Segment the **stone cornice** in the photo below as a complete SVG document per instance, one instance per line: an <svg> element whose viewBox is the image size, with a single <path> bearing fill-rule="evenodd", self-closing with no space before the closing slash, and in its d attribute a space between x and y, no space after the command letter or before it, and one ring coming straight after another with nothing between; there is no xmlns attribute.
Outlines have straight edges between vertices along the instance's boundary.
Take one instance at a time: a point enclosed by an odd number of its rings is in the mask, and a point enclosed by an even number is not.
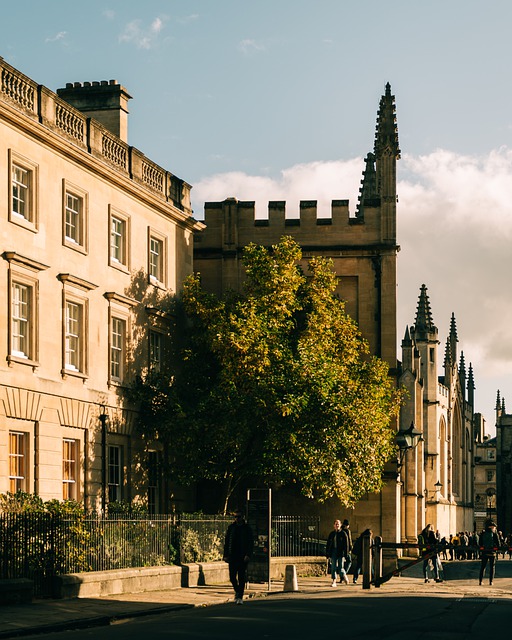
<svg viewBox="0 0 512 640"><path fill-rule="evenodd" d="M119 303L131 307L135 307L140 303L134 299L115 292L104 292L104 296L109 302L113 300L114 301Z"/></svg>
<svg viewBox="0 0 512 640"><path fill-rule="evenodd" d="M98 286L83 279L72 275L68 273L61 273L56 276L64 285L67 284L74 286L86 291L90 291L96 289Z"/></svg>
<svg viewBox="0 0 512 640"><path fill-rule="evenodd" d="M14 251L3 251L2 257L9 262L29 269L37 272L45 270L49 268L49 266L32 259L24 256Z"/></svg>

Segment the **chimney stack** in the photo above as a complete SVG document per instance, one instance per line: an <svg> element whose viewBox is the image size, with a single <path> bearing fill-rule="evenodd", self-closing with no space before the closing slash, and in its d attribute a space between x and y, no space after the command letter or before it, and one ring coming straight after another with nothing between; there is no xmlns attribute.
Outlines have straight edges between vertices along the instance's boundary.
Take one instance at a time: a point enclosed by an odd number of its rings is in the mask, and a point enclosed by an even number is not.
<svg viewBox="0 0 512 640"><path fill-rule="evenodd" d="M128 143L128 101L131 97L123 86L115 80L110 81L75 83L67 83L65 88L57 89L57 95L77 109L98 121L111 132L120 138L123 142Z"/></svg>

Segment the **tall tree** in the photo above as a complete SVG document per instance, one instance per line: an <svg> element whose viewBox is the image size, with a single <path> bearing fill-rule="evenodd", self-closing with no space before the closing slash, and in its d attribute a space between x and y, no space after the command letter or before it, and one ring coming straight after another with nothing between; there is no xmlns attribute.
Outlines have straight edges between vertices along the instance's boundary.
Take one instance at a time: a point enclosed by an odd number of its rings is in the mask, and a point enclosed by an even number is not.
<svg viewBox="0 0 512 640"><path fill-rule="evenodd" d="M270 250L252 243L244 251L246 278L244 292L220 299L202 290L199 275L189 277L184 284L182 299L187 321L187 339L170 376L140 379L137 390L143 427L169 444L171 472L176 480L187 483L207 478L224 482L225 507L234 488L248 477L299 484L304 494L322 500L336 495L344 505L352 505L367 492L380 489L383 468L394 452L393 420L401 403L384 362L369 355L369 349L336 293L337 280L330 260L319 258L310 260L308 276L300 270L301 249L292 238L285 237Z"/></svg>

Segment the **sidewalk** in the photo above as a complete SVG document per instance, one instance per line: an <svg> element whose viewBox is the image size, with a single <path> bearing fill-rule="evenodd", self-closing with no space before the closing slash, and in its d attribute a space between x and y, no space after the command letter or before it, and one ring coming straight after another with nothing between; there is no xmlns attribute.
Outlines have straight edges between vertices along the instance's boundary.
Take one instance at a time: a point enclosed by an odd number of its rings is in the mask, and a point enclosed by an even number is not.
<svg viewBox="0 0 512 640"><path fill-rule="evenodd" d="M219 585L174 589L166 591L147 592L90 599L86 598L63 600L37 600L30 604L0 607L0 640L36 634L114 624L118 621L141 616L234 602L231 585ZM448 580L444 582L425 584L421 577L395 577L380 587L363 590L361 584L351 584L330 588L331 580L326 577L298 578L299 592L284 593L282 581L273 581L269 593L267 584L251 584L247 590L245 604L250 605L251 599L265 597L292 598L330 597L364 597L377 598L404 595L421 597L432 596L438 597L512 599L512 577L496 578L493 587L486 584L479 586L477 580L461 576L462 579Z"/></svg>

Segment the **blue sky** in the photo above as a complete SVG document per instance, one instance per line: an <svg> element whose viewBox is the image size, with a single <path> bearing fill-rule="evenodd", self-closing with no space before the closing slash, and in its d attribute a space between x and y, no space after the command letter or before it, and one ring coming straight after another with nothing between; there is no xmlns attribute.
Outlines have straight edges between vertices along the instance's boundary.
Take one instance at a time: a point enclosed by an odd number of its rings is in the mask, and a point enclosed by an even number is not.
<svg viewBox="0 0 512 640"><path fill-rule="evenodd" d="M512 267L512 85L510 79L512 4L509 0L350 0L127 0L76 2L68 0L21 0L2 4L0 56L35 81L55 91L69 82L117 79L134 98L130 103L129 142L155 161L192 184L195 217L202 218L203 201L234 197L255 200L262 215L269 199L286 199L292 216L300 199L317 199L327 215L330 199L349 199L354 211L363 165L362 158L372 149L378 101L388 80L395 94L402 159L399 164L399 273L398 304L399 338L414 319L420 284L427 284L435 323L439 329L442 354L452 311L456 315L460 348L475 370L477 409L483 413L492 432L496 391L499 387L512 412L512 348L510 278Z"/></svg>

